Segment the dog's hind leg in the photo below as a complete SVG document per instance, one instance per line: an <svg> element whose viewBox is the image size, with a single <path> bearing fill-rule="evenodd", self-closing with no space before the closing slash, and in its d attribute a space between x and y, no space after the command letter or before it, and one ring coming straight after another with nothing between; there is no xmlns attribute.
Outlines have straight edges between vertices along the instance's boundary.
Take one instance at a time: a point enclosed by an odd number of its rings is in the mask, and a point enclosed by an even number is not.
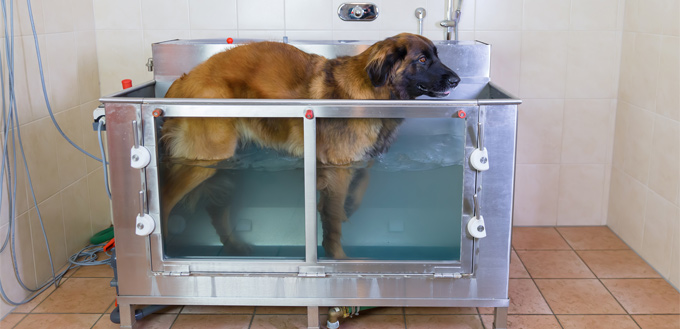
<svg viewBox="0 0 680 329"><path fill-rule="evenodd" d="M317 187L320 191L320 198L318 208L321 218L323 233L323 240L322 244L327 256L336 259L342 259L347 257L343 249L341 241L342 233L342 223L348 219L345 210L345 204L352 177L353 169L347 168L330 167L328 168L318 168L317 183Z"/></svg>
<svg viewBox="0 0 680 329"><path fill-rule="evenodd" d="M370 174L369 169L372 164L371 162L367 167L354 170L353 173L350 185L349 185L347 197L345 201L344 207L346 215L349 218L360 207L364 197L364 195L369 185L370 178Z"/></svg>

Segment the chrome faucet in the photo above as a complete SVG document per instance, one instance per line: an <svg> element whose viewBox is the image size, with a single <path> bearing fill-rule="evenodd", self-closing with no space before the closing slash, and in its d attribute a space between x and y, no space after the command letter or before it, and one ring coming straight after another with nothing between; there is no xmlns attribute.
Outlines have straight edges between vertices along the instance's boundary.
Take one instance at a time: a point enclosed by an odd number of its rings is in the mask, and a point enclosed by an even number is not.
<svg viewBox="0 0 680 329"><path fill-rule="evenodd" d="M455 41L459 40L458 34L461 12L462 0L458 0L458 5L456 10L454 12L453 4L453 0L448 0L447 5L447 15L446 20L440 22L440 26L447 28L446 35L446 39L451 41L452 31L454 35Z"/></svg>

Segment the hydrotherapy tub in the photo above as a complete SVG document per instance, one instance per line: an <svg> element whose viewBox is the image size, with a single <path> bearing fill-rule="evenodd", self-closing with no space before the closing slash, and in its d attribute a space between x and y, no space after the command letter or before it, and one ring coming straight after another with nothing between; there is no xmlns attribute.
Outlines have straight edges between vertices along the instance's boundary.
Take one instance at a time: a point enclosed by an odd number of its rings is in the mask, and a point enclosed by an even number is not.
<svg viewBox="0 0 680 329"><path fill-rule="evenodd" d="M162 99L172 81L213 54L233 46L217 40L182 40L153 44L154 80L100 99L105 105L114 220L117 245L117 275L122 327L133 327L136 305L233 305L308 306L308 328L318 328L318 306L421 306L496 307L495 328L506 328L508 277L518 100L489 82L490 46L479 42L438 42L440 59L460 75L463 82L445 99L420 98L413 101L202 99ZM233 230L251 247L250 253L236 256L223 248L204 210L175 209L166 222L160 219L159 172L164 165L163 150L158 146L159 128L167 117L290 117L302 119L305 131L305 159L286 158L266 150L244 147L233 161L219 168L239 192L232 201ZM406 118L392 149L365 168L371 179L361 205L343 225L343 243L349 258L345 260L328 259L324 254L317 212L315 142L316 120L362 117ZM316 42L290 42L297 48L329 57L358 54L372 43L352 41ZM469 160L481 139L488 153L488 170L477 170ZM131 150L136 145L149 151L150 163L140 169L131 168ZM155 227L148 235L135 235L139 213L152 221ZM311 120L304 117L309 109L315 114ZM476 218L483 216L482 229Z"/></svg>

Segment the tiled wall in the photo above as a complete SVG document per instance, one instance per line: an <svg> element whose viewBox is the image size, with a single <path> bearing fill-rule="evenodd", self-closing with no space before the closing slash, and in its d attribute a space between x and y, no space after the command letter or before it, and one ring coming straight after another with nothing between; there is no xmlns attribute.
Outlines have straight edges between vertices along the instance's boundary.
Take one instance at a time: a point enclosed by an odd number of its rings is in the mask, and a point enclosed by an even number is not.
<svg viewBox="0 0 680 329"><path fill-rule="evenodd" d="M65 265L68 257L89 243L89 239L93 234L110 225L110 206L105 192L101 165L78 152L59 136L48 115L42 93L36 53L25 0L15 0L15 82L21 134L37 202L45 225L52 253L57 270ZM99 154L96 133L92 131L92 110L98 106L99 80L92 0L31 0L48 93L55 116L68 136L91 153ZM51 273L36 209L30 196L27 177L19 157L16 217L16 247L20 273L24 282L31 288L47 280ZM13 300L22 300L24 293L15 281L9 253L6 249L1 256L0 274L4 288ZM3 240L8 229L7 196L5 192L2 197L2 214L0 221L0 235ZM0 318L12 307L0 301ZM7 68L3 60L4 73Z"/></svg>
<svg viewBox="0 0 680 329"><path fill-rule="evenodd" d="M608 219L607 223L619 236L676 286L680 287L680 12L679 1L650 1L626 0L618 101L616 120Z"/></svg>
<svg viewBox="0 0 680 329"><path fill-rule="evenodd" d="M618 78L624 0L463 0L460 38L465 40L478 39L492 44L492 80L525 102L521 107L518 145L515 225L601 225L605 223ZM445 16L446 0L376 0L381 15L373 22L342 22L335 13L342 0L124 0L120 1L95 1L95 21L102 94L120 90L120 80L131 77L136 84L151 79L153 75L145 70L146 59L151 56L151 42L176 38L247 38L280 39L285 35L292 39L380 39L405 31L417 31L416 7L427 9L423 34L433 39L443 39L444 31L438 24Z"/></svg>

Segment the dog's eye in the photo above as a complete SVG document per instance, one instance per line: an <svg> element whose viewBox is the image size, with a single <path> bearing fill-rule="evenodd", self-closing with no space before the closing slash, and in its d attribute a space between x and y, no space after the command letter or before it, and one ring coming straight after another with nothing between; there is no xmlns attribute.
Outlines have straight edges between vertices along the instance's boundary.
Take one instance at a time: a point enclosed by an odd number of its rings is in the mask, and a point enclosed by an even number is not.
<svg viewBox="0 0 680 329"><path fill-rule="evenodd" d="M427 60L428 59L424 56L420 56L418 60L421 63L425 63Z"/></svg>

